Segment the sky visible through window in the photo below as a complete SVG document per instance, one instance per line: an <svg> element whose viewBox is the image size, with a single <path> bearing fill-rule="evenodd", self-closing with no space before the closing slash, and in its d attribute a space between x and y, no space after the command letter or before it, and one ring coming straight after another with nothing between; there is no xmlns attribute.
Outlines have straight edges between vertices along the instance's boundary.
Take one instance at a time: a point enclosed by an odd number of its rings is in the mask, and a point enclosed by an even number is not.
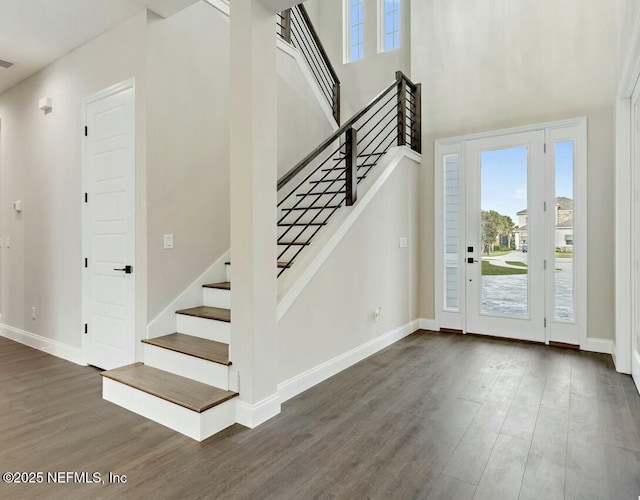
<svg viewBox="0 0 640 500"><path fill-rule="evenodd" d="M527 208L527 148L523 146L514 148L483 152L481 157L482 163L482 210L494 210L501 214L510 216L514 224L518 224L517 212ZM573 199L573 140L556 142L556 197L565 197ZM540 176L544 172L540 171Z"/></svg>
<svg viewBox="0 0 640 500"><path fill-rule="evenodd" d="M384 0L384 7L383 46L384 51L392 50L400 47L400 0Z"/></svg>
<svg viewBox="0 0 640 500"><path fill-rule="evenodd" d="M349 62L358 61L364 57L364 7L363 0L349 0Z"/></svg>

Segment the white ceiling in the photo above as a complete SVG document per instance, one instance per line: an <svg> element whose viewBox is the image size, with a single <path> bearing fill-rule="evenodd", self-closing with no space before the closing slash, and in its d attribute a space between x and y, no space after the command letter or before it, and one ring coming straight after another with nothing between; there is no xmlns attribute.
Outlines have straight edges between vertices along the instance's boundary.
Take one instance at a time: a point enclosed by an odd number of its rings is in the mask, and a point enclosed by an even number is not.
<svg viewBox="0 0 640 500"><path fill-rule="evenodd" d="M0 58L16 63L10 70L0 70L0 93L11 87L77 47L116 26L147 7L151 0L0 0Z"/></svg>

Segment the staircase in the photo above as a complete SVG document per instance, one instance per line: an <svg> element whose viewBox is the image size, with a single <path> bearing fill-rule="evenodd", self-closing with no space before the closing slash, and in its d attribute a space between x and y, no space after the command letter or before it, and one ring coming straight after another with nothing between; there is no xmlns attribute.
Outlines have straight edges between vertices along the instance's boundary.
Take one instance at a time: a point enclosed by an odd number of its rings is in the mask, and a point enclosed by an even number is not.
<svg viewBox="0 0 640 500"><path fill-rule="evenodd" d="M103 372L103 398L164 425L199 441L203 440L236 422L236 400L238 393L229 390L230 368L232 364L229 358L231 289L229 281L203 285L203 305L176 311L177 332L155 338L143 340L145 363L138 363Z"/></svg>
<svg viewBox="0 0 640 500"><path fill-rule="evenodd" d="M357 188L392 146L406 146L421 153L421 86L413 83L401 72L397 72L395 81L297 165L278 182L278 277L293 266L295 261L309 245L336 212L343 206L351 206L357 201Z"/></svg>
<svg viewBox="0 0 640 500"><path fill-rule="evenodd" d="M103 372L103 398L197 440L201 441L235 423L238 392L237 373L230 372L232 364L229 354L231 340L231 262L226 262L226 281L202 285L202 304L175 311L176 331L162 336L142 340L145 363L137 363ZM296 260L326 225L339 209L353 205L357 202L358 186L393 146L406 146L420 153L421 125L420 113L421 103L420 86L414 84L399 71L394 81L364 108L343 125L297 165L278 182L278 276L292 268ZM278 20L278 35L303 53L338 123L340 119L340 83L310 22L303 5L284 12Z"/></svg>

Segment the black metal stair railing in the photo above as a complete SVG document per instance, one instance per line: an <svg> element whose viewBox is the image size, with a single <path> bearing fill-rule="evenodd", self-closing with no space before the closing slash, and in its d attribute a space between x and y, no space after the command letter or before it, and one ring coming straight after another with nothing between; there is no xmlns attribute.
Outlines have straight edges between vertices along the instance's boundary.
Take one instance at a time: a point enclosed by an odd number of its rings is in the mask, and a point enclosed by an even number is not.
<svg viewBox="0 0 640 500"><path fill-rule="evenodd" d="M277 33L284 41L291 44L300 51L306 62L324 97L332 110L334 119L340 124L340 81L323 46L304 5L300 4L284 11L278 15L277 26Z"/></svg>
<svg viewBox="0 0 640 500"><path fill-rule="evenodd" d="M351 206L357 201L357 186L376 165L382 156L393 146L407 146L417 152L421 153L421 85L412 83L402 72L396 72L396 80L278 181L278 258L279 276L288 269L333 215L343 206Z"/></svg>

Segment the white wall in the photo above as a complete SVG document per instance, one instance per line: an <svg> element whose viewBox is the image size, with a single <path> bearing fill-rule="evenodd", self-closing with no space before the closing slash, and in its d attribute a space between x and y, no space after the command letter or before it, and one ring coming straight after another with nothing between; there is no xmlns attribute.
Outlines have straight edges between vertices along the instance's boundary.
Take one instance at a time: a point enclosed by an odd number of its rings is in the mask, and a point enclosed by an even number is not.
<svg viewBox="0 0 640 500"><path fill-rule="evenodd" d="M278 347L279 381L283 382L403 325L417 319L417 196L418 171L415 162L404 158L390 177L280 321L278 325ZM382 318L375 324L373 313L377 306L382 307ZM399 248L399 237L408 237L409 247Z"/></svg>
<svg viewBox="0 0 640 500"><path fill-rule="evenodd" d="M323 113L321 106L304 76L296 59L282 49L277 52L278 98L278 178L283 176L333 132L330 122Z"/></svg>
<svg viewBox="0 0 640 500"><path fill-rule="evenodd" d="M81 151L82 137L81 102L82 98L121 81L135 77L137 86L136 100L137 138L144 145L145 123L145 47L144 33L147 15L142 13L69 54L0 96L2 196L0 235L11 238L11 248L2 247L2 323L75 347L81 346L81 214L82 202L81 179ZM53 112L47 115L38 110L38 100L45 95L53 98ZM9 207L13 200L23 200L23 214L17 216ZM137 169L144 170L146 150L137 151ZM37 320L31 320L31 309L37 307ZM144 185L144 172L139 172L138 183ZM144 229L144 219L138 221L138 230ZM139 200L144 201L145 192L138 191Z"/></svg>
<svg viewBox="0 0 640 500"><path fill-rule="evenodd" d="M395 72L399 70L410 76L410 40L410 13L411 5L408 0L402 0L401 48L392 51L378 53L378 33L377 22L378 0L365 0L365 55L362 60L351 63L344 63L343 12L343 0L310 0L304 4L314 11L318 21L316 27L322 42L341 81L342 105L342 121L344 122L376 96L379 92L392 83L395 77Z"/></svg>
<svg viewBox="0 0 640 500"><path fill-rule="evenodd" d="M619 14L618 18L619 22L619 57L620 67L623 64L629 50L632 35L635 22L640 11L640 1L636 0L618 0L618 8Z"/></svg>
<svg viewBox="0 0 640 500"><path fill-rule="evenodd" d="M433 139L516 126L586 116L588 120L588 223L589 227L588 298L589 336L612 339L614 319L614 229L614 102L617 74L617 40L618 18L615 3L596 0L565 0L561 2L532 2L528 0L413 0L412 5L412 75L414 81L423 83L423 159L420 184L421 201L420 222L421 229L420 312L422 317L434 318L433 221Z"/></svg>
<svg viewBox="0 0 640 500"><path fill-rule="evenodd" d="M199 2L166 19L149 12L147 39L148 67L148 257L148 320L155 318L160 311L229 248L229 17L204 2ZM163 234L174 234L174 250L164 250Z"/></svg>
<svg viewBox="0 0 640 500"><path fill-rule="evenodd" d="M228 17L202 1L166 20L146 11L70 53L0 96L0 235L4 239L0 249L0 322L79 349L81 345L81 147L82 141L81 98L129 78L136 77L137 206L137 336L143 336L149 319L153 318L229 248L229 38ZM280 149L283 169L288 169L330 133L330 125L290 55L279 54L282 137ZM37 109L38 98L51 95L55 107L47 116ZM162 234L175 234L175 250L163 250ZM18 217L10 208L11 201L22 199L25 212ZM37 320L30 319L32 306L37 307ZM4 248L5 237L11 238L11 248Z"/></svg>
<svg viewBox="0 0 640 500"><path fill-rule="evenodd" d="M148 319L152 320L230 247L229 152L229 17L204 2L199 2L166 20L150 13L148 27L148 62L149 74L148 97L148 144L149 292ZM278 49L278 176L283 175L331 133L332 129L295 59L285 51ZM175 249L163 250L163 235L167 233L175 234Z"/></svg>

